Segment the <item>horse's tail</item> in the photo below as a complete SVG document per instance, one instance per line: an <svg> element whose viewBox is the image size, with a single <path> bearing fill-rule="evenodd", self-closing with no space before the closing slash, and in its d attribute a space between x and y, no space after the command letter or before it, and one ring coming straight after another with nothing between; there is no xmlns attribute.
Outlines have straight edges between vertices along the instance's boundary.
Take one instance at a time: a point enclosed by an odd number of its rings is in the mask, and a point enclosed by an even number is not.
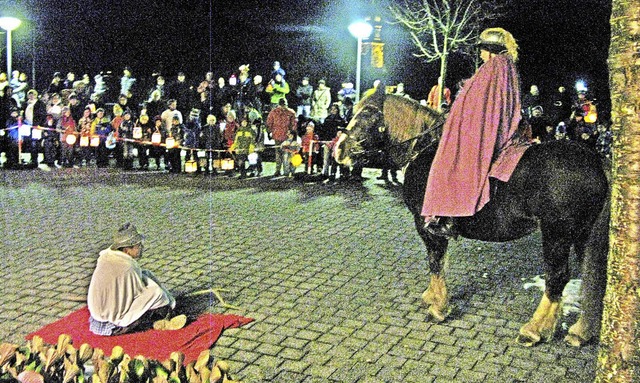
<svg viewBox="0 0 640 383"><path fill-rule="evenodd" d="M611 202L610 191L602 208L591 230L585 249L584 258L582 264L582 303L584 319L594 326L593 330L599 333L601 318L602 317L607 278L607 267L609 247L609 233Z"/></svg>

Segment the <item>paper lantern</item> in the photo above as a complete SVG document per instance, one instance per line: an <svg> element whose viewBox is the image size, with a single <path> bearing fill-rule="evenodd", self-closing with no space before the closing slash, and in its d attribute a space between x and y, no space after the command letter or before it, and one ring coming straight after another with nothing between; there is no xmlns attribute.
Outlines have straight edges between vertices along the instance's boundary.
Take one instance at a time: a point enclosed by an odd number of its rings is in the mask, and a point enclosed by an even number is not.
<svg viewBox="0 0 640 383"><path fill-rule="evenodd" d="M72 146L76 143L77 139L75 135L76 134L68 134L66 137L65 141L68 145Z"/></svg>
<svg viewBox="0 0 640 383"><path fill-rule="evenodd" d="M105 147L111 150L115 148L117 143L117 139L114 133L115 132L110 132L106 139L105 143Z"/></svg>
<svg viewBox="0 0 640 383"><path fill-rule="evenodd" d="M596 122L598 114L597 115L597 110L595 105L590 105L589 109L585 116L584 115L584 120L586 123L590 123L592 124Z"/></svg>
<svg viewBox="0 0 640 383"><path fill-rule="evenodd" d="M297 167L301 165L303 161L302 157L298 152L291 157L290 163L295 167Z"/></svg>
<svg viewBox="0 0 640 383"><path fill-rule="evenodd" d="M141 139L142 137L142 127L136 126L133 129L133 138L136 139Z"/></svg>
<svg viewBox="0 0 640 383"><path fill-rule="evenodd" d="M81 136L80 139L80 144L78 144L82 147L88 147L89 145L89 136Z"/></svg>
<svg viewBox="0 0 640 383"><path fill-rule="evenodd" d="M193 173L197 171L198 167L197 162L194 160L189 160L185 162L185 172L188 173Z"/></svg>
<svg viewBox="0 0 640 383"><path fill-rule="evenodd" d="M93 147L98 147L100 143L100 138L98 135L94 135L90 137L90 146Z"/></svg>
<svg viewBox="0 0 640 383"><path fill-rule="evenodd" d="M165 143L165 144L168 150L175 147L176 143L175 139L172 137L167 137Z"/></svg>
<svg viewBox="0 0 640 383"><path fill-rule="evenodd" d="M160 132L154 132L151 137L151 141L153 145L159 146L161 144L162 136Z"/></svg>
<svg viewBox="0 0 640 383"><path fill-rule="evenodd" d="M233 170L235 166L234 161L234 160L230 158L226 158L221 160L221 169L224 170Z"/></svg>
<svg viewBox="0 0 640 383"><path fill-rule="evenodd" d="M213 162L213 168L218 169L220 169L222 166L222 160L220 159L214 159Z"/></svg>
<svg viewBox="0 0 640 383"><path fill-rule="evenodd" d="M32 139L41 139L42 137L42 130L38 128L34 127L31 131L31 135Z"/></svg>
<svg viewBox="0 0 640 383"><path fill-rule="evenodd" d="M20 125L18 129L19 131L19 136L23 137L24 136L31 136L31 126L29 125Z"/></svg>

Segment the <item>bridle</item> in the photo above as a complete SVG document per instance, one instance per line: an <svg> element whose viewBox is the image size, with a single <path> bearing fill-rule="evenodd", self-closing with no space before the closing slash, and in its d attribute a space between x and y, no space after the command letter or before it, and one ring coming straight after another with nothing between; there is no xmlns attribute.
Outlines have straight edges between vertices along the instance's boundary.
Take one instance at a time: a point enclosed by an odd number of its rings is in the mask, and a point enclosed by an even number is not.
<svg viewBox="0 0 640 383"><path fill-rule="evenodd" d="M444 118L440 118L434 125L409 138L399 142L391 143L384 148L385 152L398 147L402 147L407 146L411 152L411 159L415 158L421 151L432 147L438 143L438 140L431 140L428 142L418 150L414 150L417 143L421 141L425 136L430 135L442 127L444 123ZM352 151L351 155L355 157L362 157L367 158L374 154L378 154L383 150L379 148L371 149L367 148L364 144L369 138L370 134L366 134L364 139L354 141L356 147L362 148L362 150ZM377 119L383 122L377 123L368 129L382 131L388 130L388 125L385 121L383 112L377 107L369 106L376 109L376 114L381 116ZM379 129L384 125L384 130Z"/></svg>

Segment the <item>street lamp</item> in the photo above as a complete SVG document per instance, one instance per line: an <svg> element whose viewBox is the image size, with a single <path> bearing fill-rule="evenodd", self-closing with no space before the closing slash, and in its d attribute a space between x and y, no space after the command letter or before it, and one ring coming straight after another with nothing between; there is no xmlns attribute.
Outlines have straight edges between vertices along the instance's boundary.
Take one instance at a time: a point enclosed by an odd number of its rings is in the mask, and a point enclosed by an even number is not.
<svg viewBox="0 0 640 383"><path fill-rule="evenodd" d="M364 21L357 21L351 24L350 24L348 28L350 33L357 38L357 55L356 78L356 93L355 102L358 103L360 96L360 84L361 66L362 44L362 40L368 38L372 32L373 28L370 24Z"/></svg>
<svg viewBox="0 0 640 383"><path fill-rule="evenodd" d="M12 55L11 32L20 26L22 20L12 17L0 17L0 27L6 31L7 37L7 74L8 78L11 78Z"/></svg>

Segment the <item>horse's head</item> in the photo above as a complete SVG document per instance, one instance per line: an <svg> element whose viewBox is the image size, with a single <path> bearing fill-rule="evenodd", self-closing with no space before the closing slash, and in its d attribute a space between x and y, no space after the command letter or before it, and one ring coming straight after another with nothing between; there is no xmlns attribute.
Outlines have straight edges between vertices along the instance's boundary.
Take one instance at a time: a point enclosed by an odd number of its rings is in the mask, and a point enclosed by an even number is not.
<svg viewBox="0 0 640 383"><path fill-rule="evenodd" d="M350 166L368 152L375 150L379 150L382 143L386 137L386 127L383 113L377 106L371 105L364 105L351 120L348 125L345 132L341 135L334 149L334 158L339 164Z"/></svg>

